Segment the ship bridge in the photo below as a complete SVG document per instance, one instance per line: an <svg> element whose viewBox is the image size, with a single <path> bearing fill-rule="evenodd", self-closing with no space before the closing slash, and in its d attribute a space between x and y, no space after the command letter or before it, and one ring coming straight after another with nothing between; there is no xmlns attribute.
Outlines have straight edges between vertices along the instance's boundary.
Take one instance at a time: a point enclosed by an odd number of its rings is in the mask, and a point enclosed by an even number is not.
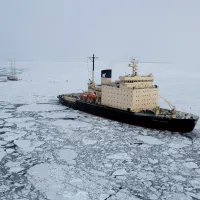
<svg viewBox="0 0 200 200"><path fill-rule="evenodd" d="M120 87L123 88L143 88L152 87L153 85L153 81L154 79L152 75L148 75L150 76L121 76L119 77L120 81Z"/></svg>

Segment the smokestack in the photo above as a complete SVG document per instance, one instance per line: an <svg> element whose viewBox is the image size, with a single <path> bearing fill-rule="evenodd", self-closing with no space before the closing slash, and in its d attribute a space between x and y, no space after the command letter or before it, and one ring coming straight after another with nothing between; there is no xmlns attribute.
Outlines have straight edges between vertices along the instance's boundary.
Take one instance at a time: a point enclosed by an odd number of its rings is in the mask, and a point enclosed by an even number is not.
<svg viewBox="0 0 200 200"><path fill-rule="evenodd" d="M111 83L112 74L112 70L110 69L106 69L108 70L101 70L101 83L102 85Z"/></svg>

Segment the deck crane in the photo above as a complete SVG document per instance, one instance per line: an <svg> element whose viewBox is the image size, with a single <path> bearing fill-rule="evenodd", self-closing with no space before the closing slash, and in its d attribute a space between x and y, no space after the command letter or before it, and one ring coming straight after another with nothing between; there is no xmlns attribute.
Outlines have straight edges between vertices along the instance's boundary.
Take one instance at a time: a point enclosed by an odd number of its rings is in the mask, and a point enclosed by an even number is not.
<svg viewBox="0 0 200 200"><path fill-rule="evenodd" d="M171 113L174 119L176 116L176 109L174 105L172 104L167 100L160 95L159 95L169 106L171 109Z"/></svg>
<svg viewBox="0 0 200 200"><path fill-rule="evenodd" d="M175 106L172 104L170 102L160 95L159 95L169 106L171 109L175 109Z"/></svg>

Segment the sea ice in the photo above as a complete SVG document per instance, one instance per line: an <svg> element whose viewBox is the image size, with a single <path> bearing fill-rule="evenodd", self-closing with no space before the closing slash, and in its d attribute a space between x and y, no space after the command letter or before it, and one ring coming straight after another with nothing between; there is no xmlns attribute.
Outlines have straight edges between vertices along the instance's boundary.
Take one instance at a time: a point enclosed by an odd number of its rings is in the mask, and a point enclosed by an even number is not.
<svg viewBox="0 0 200 200"><path fill-rule="evenodd" d="M9 128L2 128L1 127L0 132L8 132L12 130Z"/></svg>
<svg viewBox="0 0 200 200"><path fill-rule="evenodd" d="M17 127L20 128L26 127L26 129L30 128L30 127L35 125L35 122L33 121L31 122L25 122L17 123Z"/></svg>
<svg viewBox="0 0 200 200"><path fill-rule="evenodd" d="M3 150L5 149L0 148L0 162L2 159L6 154L7 153Z"/></svg>
<svg viewBox="0 0 200 200"><path fill-rule="evenodd" d="M7 149L6 150L7 153L11 153L15 151L14 149L9 148Z"/></svg>
<svg viewBox="0 0 200 200"><path fill-rule="evenodd" d="M78 187L82 187L84 184L82 180L78 178L73 178L69 181L71 185L72 184L74 186Z"/></svg>
<svg viewBox="0 0 200 200"><path fill-rule="evenodd" d="M78 154L73 150L71 149L63 149L59 151L58 155L62 161L63 160L64 160L70 163L75 163L74 159L76 158Z"/></svg>
<svg viewBox="0 0 200 200"><path fill-rule="evenodd" d="M5 166L8 167L9 167L9 171L12 173L13 172L17 173L23 170L25 168L23 168L19 165L22 163L18 162L14 162L10 161L6 163Z"/></svg>
<svg viewBox="0 0 200 200"><path fill-rule="evenodd" d="M126 200L139 200L139 198L138 198L133 195L129 193L130 192L125 189L124 189L120 190L120 191L116 193L114 200L123 200L121 199Z"/></svg>
<svg viewBox="0 0 200 200"><path fill-rule="evenodd" d="M105 194L101 194L99 198L99 200L103 200L108 199L108 198L110 195L111 194L103 193Z"/></svg>
<svg viewBox="0 0 200 200"><path fill-rule="evenodd" d="M0 185L0 193L2 193L8 191L10 188L8 186L4 185Z"/></svg>
<svg viewBox="0 0 200 200"><path fill-rule="evenodd" d="M192 197L197 200L200 200L200 193L197 193L195 194L191 192L187 192L187 196L188 195Z"/></svg>
<svg viewBox="0 0 200 200"><path fill-rule="evenodd" d="M135 138L148 144L156 145L160 145L164 143L158 139L151 136L146 136L140 135L136 137Z"/></svg>
<svg viewBox="0 0 200 200"><path fill-rule="evenodd" d="M4 119L12 117L12 114L10 113L8 113L0 111L0 119Z"/></svg>
<svg viewBox="0 0 200 200"><path fill-rule="evenodd" d="M106 176L106 173L104 172L99 171L92 169L91 168L90 173L91 173L95 175L96 176Z"/></svg>
<svg viewBox="0 0 200 200"><path fill-rule="evenodd" d="M72 190L74 191L70 190L66 190L66 192L65 190L62 196L64 197L61 199L66 200L89 200L91 199L88 194L87 192L79 190Z"/></svg>
<svg viewBox="0 0 200 200"><path fill-rule="evenodd" d="M6 104L5 109L14 109L17 108L13 105L7 105Z"/></svg>
<svg viewBox="0 0 200 200"><path fill-rule="evenodd" d="M197 187L199 190L200 186L200 178L195 178L197 179L194 179L188 182L190 183L192 187L196 189Z"/></svg>
<svg viewBox="0 0 200 200"><path fill-rule="evenodd" d="M127 175L128 174L125 169L119 169L115 171L112 175L114 176L118 176Z"/></svg>
<svg viewBox="0 0 200 200"><path fill-rule="evenodd" d="M185 165L184 166L190 169L199 168L197 164L193 162L187 162L183 164Z"/></svg>
<svg viewBox="0 0 200 200"><path fill-rule="evenodd" d="M149 198L152 200L156 200L160 198L154 194L149 194Z"/></svg>
<svg viewBox="0 0 200 200"><path fill-rule="evenodd" d="M181 181L182 182L186 180L187 179L180 175L175 175L171 177L173 178L172 179L176 180L177 181Z"/></svg>
<svg viewBox="0 0 200 200"><path fill-rule="evenodd" d="M0 140L0 146L3 146L7 144L7 141Z"/></svg>
<svg viewBox="0 0 200 200"><path fill-rule="evenodd" d="M187 144L185 144L172 142L169 144L169 147L178 149L183 148L189 145Z"/></svg>
<svg viewBox="0 0 200 200"><path fill-rule="evenodd" d="M138 178L142 180L149 180L150 181L155 179L155 174L153 172L147 171L141 171L137 173Z"/></svg>
<svg viewBox="0 0 200 200"><path fill-rule="evenodd" d="M41 145L45 143L41 141L32 142L29 140L15 140L14 143L18 146L24 151L26 152L30 152L32 151L37 147L41 146Z"/></svg>
<svg viewBox="0 0 200 200"><path fill-rule="evenodd" d="M193 198L186 194L182 193L177 193L179 192L175 193L169 192L164 192L161 198L161 200L193 200Z"/></svg>
<svg viewBox="0 0 200 200"><path fill-rule="evenodd" d="M65 108L65 107L58 105L42 104L30 104L28 105L24 105L17 108L17 111L20 112L29 112L27 111L32 112L30 111L35 112L40 112L49 111L64 110Z"/></svg>
<svg viewBox="0 0 200 200"><path fill-rule="evenodd" d="M157 159L153 159L149 158L148 161L153 164L159 163L158 162L158 160Z"/></svg>
<svg viewBox="0 0 200 200"><path fill-rule="evenodd" d="M39 114L41 115L45 118L56 119L62 118L64 119L66 118L75 119L80 116L84 116L74 111L65 110L63 113L63 111L59 112L58 111L56 112L52 111L54 112L46 112Z"/></svg>
<svg viewBox="0 0 200 200"><path fill-rule="evenodd" d="M13 123L22 123L28 121L34 120L34 118L30 117L18 117L14 118L9 118L5 120L6 122Z"/></svg>
<svg viewBox="0 0 200 200"><path fill-rule="evenodd" d="M131 160L131 157L126 153L118 153L114 154L107 156L108 159L124 160Z"/></svg>
<svg viewBox="0 0 200 200"><path fill-rule="evenodd" d="M66 170L66 166L63 166L55 164L51 164L43 163L45 164L40 164L33 167L28 170L28 177L29 181L33 184L36 189L43 193L45 193L48 199L53 200L57 199L62 200L88 200L90 199L88 193L82 190L78 187L71 185L71 182L69 185L70 179L68 173ZM72 183L76 183L80 181L76 181L75 179L71 179Z"/></svg>
<svg viewBox="0 0 200 200"><path fill-rule="evenodd" d="M5 141L9 141L18 139L22 137L27 133L23 131L18 131L20 132L17 131L15 132L6 132L3 136L2 134L2 139L3 137Z"/></svg>
<svg viewBox="0 0 200 200"><path fill-rule="evenodd" d="M112 166L112 164L110 163L105 163L105 165L104 163L105 167L111 168Z"/></svg>
<svg viewBox="0 0 200 200"><path fill-rule="evenodd" d="M98 141L86 138L83 138L83 144L87 145L91 145L96 143Z"/></svg>
<svg viewBox="0 0 200 200"><path fill-rule="evenodd" d="M181 136L177 137L172 137L172 139L170 143L169 142L169 147L177 149L180 149L191 145L192 143L192 141L187 138L184 138Z"/></svg>
<svg viewBox="0 0 200 200"><path fill-rule="evenodd" d="M8 123L7 121L4 125L4 126L9 127L11 127L15 125L14 123Z"/></svg>
<svg viewBox="0 0 200 200"><path fill-rule="evenodd" d="M69 128L75 129L78 128L85 128L89 129L91 126L91 124L84 122L73 120L63 120L59 119L61 120L57 120L51 123L52 125L59 126L64 129Z"/></svg>

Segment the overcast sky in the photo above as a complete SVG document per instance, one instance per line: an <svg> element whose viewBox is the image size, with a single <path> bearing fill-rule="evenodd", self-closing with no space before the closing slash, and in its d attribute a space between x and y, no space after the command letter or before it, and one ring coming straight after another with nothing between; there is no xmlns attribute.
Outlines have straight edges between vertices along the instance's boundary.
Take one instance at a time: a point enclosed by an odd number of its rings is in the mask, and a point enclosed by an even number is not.
<svg viewBox="0 0 200 200"><path fill-rule="evenodd" d="M183 58L188 65L191 61L196 67L200 63L199 59L200 55L200 0L168 0L164 1L158 0L29 0L0 0L0 60L16 59L29 60L83 60L94 53L102 60L126 60L133 56L142 61L156 61L183 62Z"/></svg>

